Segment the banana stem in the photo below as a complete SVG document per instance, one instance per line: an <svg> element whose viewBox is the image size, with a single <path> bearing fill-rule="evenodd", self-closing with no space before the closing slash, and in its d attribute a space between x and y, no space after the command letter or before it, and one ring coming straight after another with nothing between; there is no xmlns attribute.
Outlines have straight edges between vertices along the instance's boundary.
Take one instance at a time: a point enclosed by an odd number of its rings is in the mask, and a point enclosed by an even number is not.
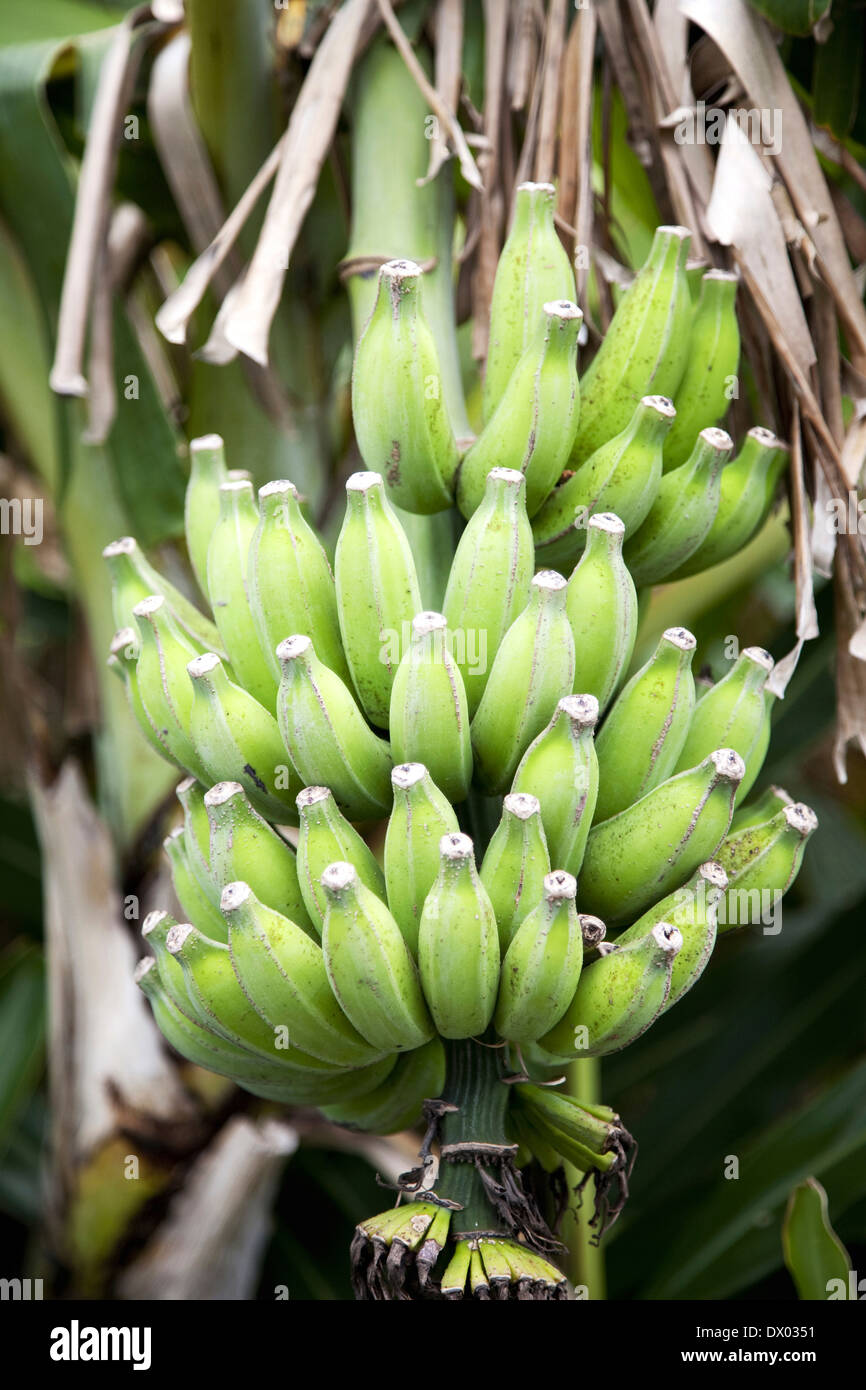
<svg viewBox="0 0 866 1390"><path fill-rule="evenodd" d="M592 1233L588 1225L588 1216L593 1207L595 1177L584 1188L582 1213L578 1213L576 1203L571 1207L564 1234L569 1246L568 1274L573 1285L585 1287L590 1301L603 1301L606 1296L604 1257L602 1250L591 1242ZM600 1061L595 1058L582 1058L572 1063L568 1069L568 1090L571 1095L592 1104L601 1101ZM570 1189L574 1188L583 1175L566 1162L566 1177Z"/></svg>
<svg viewBox="0 0 866 1390"><path fill-rule="evenodd" d="M467 1143L506 1144L505 1115L509 1094L501 1080L502 1050L468 1039L446 1042L447 1065L446 1082L442 1098L458 1108L444 1117L442 1129L443 1146ZM441 1195L461 1203L463 1209L455 1214L451 1228L457 1232L500 1231L503 1224L486 1196L481 1180L473 1163L446 1161L441 1164L437 1190Z"/></svg>

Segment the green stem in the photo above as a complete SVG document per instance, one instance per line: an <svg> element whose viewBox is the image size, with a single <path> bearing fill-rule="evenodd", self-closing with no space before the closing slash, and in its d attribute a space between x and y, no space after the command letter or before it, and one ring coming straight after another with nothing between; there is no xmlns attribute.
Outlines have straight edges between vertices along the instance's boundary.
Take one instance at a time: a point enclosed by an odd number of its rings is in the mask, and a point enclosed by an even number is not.
<svg viewBox="0 0 866 1390"><path fill-rule="evenodd" d="M604 1257L602 1250L591 1242L592 1233L588 1224L588 1217L593 1205L595 1178L584 1188L581 1212L573 1205L566 1219L564 1234L569 1246L568 1274L574 1286L585 1286L590 1301L602 1301L606 1296ZM582 1058L572 1063L568 1069L568 1093L592 1104L601 1101L600 1062L595 1058ZM579 1182L583 1175L566 1163L566 1177L571 1190Z"/></svg>
<svg viewBox="0 0 866 1390"><path fill-rule="evenodd" d="M477 1143L506 1144L505 1119L509 1093L501 1080L502 1050L469 1039L446 1042L447 1070L443 1099L456 1106L458 1110L443 1117L442 1144ZM441 1166L437 1190L441 1195L462 1203L463 1210L455 1214L452 1224L453 1233L477 1231L501 1231L502 1223L487 1198L473 1163L444 1161Z"/></svg>

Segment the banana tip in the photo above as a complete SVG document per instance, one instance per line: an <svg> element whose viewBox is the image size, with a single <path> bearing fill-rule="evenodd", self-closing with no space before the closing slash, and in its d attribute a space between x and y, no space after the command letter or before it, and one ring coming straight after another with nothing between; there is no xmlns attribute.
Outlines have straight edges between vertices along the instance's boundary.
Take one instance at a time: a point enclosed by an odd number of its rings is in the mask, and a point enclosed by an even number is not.
<svg viewBox="0 0 866 1390"><path fill-rule="evenodd" d="M519 792L507 794L504 799L504 807L510 814L523 821L527 821L540 813L540 801L533 794Z"/></svg>
<svg viewBox="0 0 866 1390"><path fill-rule="evenodd" d="M396 765L392 770L391 775L392 786L399 790L408 790L419 782L423 780L427 773L427 769L424 764L416 762L411 762Z"/></svg>
<svg viewBox="0 0 866 1390"><path fill-rule="evenodd" d="M469 859L473 856L474 850L473 841L469 836L459 832L451 832L440 838L439 847L441 857L449 861L457 862Z"/></svg>
<svg viewBox="0 0 866 1390"><path fill-rule="evenodd" d="M814 811L803 803L794 803L783 808L783 814L788 825L796 832L805 838L813 833L818 828L818 818Z"/></svg>
<svg viewBox="0 0 866 1390"><path fill-rule="evenodd" d="M252 895L252 889L245 881L233 881L223 888L220 899L220 911L224 913L231 913L247 902Z"/></svg>
<svg viewBox="0 0 866 1390"><path fill-rule="evenodd" d="M222 806L238 795L244 796L244 788L240 783L233 781L221 781L209 789L204 796L204 803L207 809Z"/></svg>

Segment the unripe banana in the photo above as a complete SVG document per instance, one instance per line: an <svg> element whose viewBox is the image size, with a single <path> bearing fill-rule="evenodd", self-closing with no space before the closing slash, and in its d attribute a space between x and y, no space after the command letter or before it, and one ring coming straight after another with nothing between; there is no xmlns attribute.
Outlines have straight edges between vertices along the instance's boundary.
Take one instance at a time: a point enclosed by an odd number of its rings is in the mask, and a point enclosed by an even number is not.
<svg viewBox="0 0 866 1390"><path fill-rule="evenodd" d="M310 786L301 791L297 798L299 829L296 864L300 891L310 920L320 937L327 909L327 898L321 882L325 869L337 860L351 863L363 885L384 902L386 894L383 873L368 845L341 813L329 788L322 786Z"/></svg>
<svg viewBox="0 0 866 1390"><path fill-rule="evenodd" d="M497 265L491 304L489 341L482 402L484 422L489 421L505 392L517 363L529 344L546 301L573 300L575 296L574 274L567 254L558 236L554 222L556 191L552 184L524 183L516 189L513 221Z"/></svg>
<svg viewBox="0 0 866 1390"><path fill-rule="evenodd" d="M630 662L636 637L638 609L635 587L622 556L625 526L619 517L611 513L598 513L588 520L584 554L568 580L566 608L575 644L574 693L594 694L602 711L607 706Z"/></svg>
<svg viewBox="0 0 866 1390"><path fill-rule="evenodd" d="M661 483L663 442L676 414L672 401L661 395L648 395L640 399L625 427L598 447L573 474L554 491L534 518L532 526L537 562L568 570L577 562L586 542L588 517L607 512L617 515L624 525L626 535L631 536L641 527L655 500Z"/></svg>
<svg viewBox="0 0 866 1390"><path fill-rule="evenodd" d="M328 785L341 809L353 820L363 820L387 814L391 799L390 774L392 764L388 745L369 728L346 685L319 660L309 637L297 635L285 639L276 650L283 670L277 705L279 728L293 764L305 784Z"/></svg>
<svg viewBox="0 0 866 1390"><path fill-rule="evenodd" d="M434 783L427 769L420 763L397 764L391 775L394 801L385 836L384 863L388 905L413 955L417 957L419 925L423 904L438 874L440 861L439 846L443 835L458 832L458 822L451 803Z"/></svg>
<svg viewBox="0 0 866 1390"><path fill-rule="evenodd" d="M488 474L484 498L462 534L453 560L442 609L454 642L454 656L464 681L470 717L474 715L485 689L493 661L504 634L527 603L534 566L533 538L525 503L525 479L518 471L496 468Z"/></svg>
<svg viewBox="0 0 866 1390"><path fill-rule="evenodd" d="M715 856L730 824L736 790L744 774L743 760L731 749L716 750L697 767L667 780L615 816L593 827L588 839L581 881L581 898L587 909L614 926L633 919L647 906L686 880L699 864Z"/></svg>
<svg viewBox="0 0 866 1390"><path fill-rule="evenodd" d="M558 869L544 877L542 901L526 915L515 933L502 962L500 986L494 1018L495 1027L501 1036L518 1044L534 1042L557 1023L571 1003L580 978L583 955L582 932L575 905L576 881L572 875Z"/></svg>
<svg viewBox="0 0 866 1390"><path fill-rule="evenodd" d="M471 724L471 735L476 783L490 795L502 793L510 784L523 753L551 719L561 693L572 689L575 661L574 641L566 610L567 581L555 571L542 571L531 580L529 603L504 635L493 664L491 675Z"/></svg>
<svg viewBox="0 0 866 1390"><path fill-rule="evenodd" d="M167 758L205 782L209 780L203 759L192 732L193 693L185 670L190 660L199 654L174 620L162 595L149 595L134 606L133 613L139 630L140 652L136 668L137 686L145 712Z"/></svg>
<svg viewBox="0 0 866 1390"><path fill-rule="evenodd" d="M342 1104L322 1108L327 1118L340 1125L381 1135L396 1133L415 1127L421 1122L423 1101L440 1096L445 1083L446 1058L443 1043L435 1036L430 1042L399 1057L393 1071L379 1087L357 1100L351 1099Z"/></svg>
<svg viewBox="0 0 866 1390"><path fill-rule="evenodd" d="M334 1066L362 1066L378 1059L381 1053L368 1045L344 1014L332 992L320 944L311 940L295 922L261 903L246 883L228 883L222 893L221 908L229 925L228 942L232 966L241 988L259 1015L273 1030L284 1029L288 1043Z"/></svg>
<svg viewBox="0 0 866 1390"><path fill-rule="evenodd" d="M198 1018L187 989L184 974L179 962L167 949L167 940L170 930L177 925L176 919L165 911L158 910L148 913L142 924L141 933L143 939L152 952L156 960L162 987L175 1006L192 1018ZM249 1056L249 1051L238 1044L241 1054Z"/></svg>
<svg viewBox="0 0 866 1390"><path fill-rule="evenodd" d="M212 653L206 653L188 663L187 669L194 693L190 724L192 740L208 774L201 779L210 785L220 781L236 781L241 784L251 803L260 814L277 823L290 824L295 820L294 800L301 786L297 774L289 763L276 720L253 696L230 680L219 657Z"/></svg>
<svg viewBox="0 0 866 1390"><path fill-rule="evenodd" d="M208 591L221 642L227 653L237 680L267 710L274 711L278 679L260 642L251 606L247 578L250 545L259 523L259 514L251 482L226 482L219 487L220 515L212 534L208 550Z"/></svg>
<svg viewBox="0 0 866 1390"><path fill-rule="evenodd" d="M322 661L345 681L350 679L340 635L335 586L328 559L318 539L302 515L297 490L290 481L272 481L259 490L259 521L249 547L247 581L251 608L260 643L276 680L281 673L274 649L289 634L305 634L313 640Z"/></svg>
<svg viewBox="0 0 866 1390"><path fill-rule="evenodd" d="M747 828L764 824L785 807L793 803L793 799L784 788L772 785L750 802L739 806L735 812L730 829L730 835L734 835Z"/></svg>
<svg viewBox="0 0 866 1390"><path fill-rule="evenodd" d="M207 576L207 557L210 540L220 516L220 486L228 480L223 439L216 433L195 438L189 442L190 472L185 494L184 520L187 549L191 565L202 594L208 597Z"/></svg>
<svg viewBox="0 0 866 1390"><path fill-rule="evenodd" d="M664 445L664 470L668 471L677 467L689 457L698 433L704 428L716 425L726 413L731 399L731 384L736 382L740 351L740 337L735 305L738 280L736 274L714 269L703 274L699 299L691 323L688 344L688 358L683 377L674 397L678 415Z"/></svg>
<svg viewBox="0 0 866 1390"><path fill-rule="evenodd" d="M457 480L457 503L463 515L470 518L482 501L488 473L495 466L513 468L526 476L526 506L530 518L539 509L558 480L569 459L578 424L580 399L577 372L577 340L583 318L582 312L570 299L546 302L526 348L515 367L496 408L482 432L463 458Z"/></svg>
<svg viewBox="0 0 866 1390"><path fill-rule="evenodd" d="M617 948L639 941L661 920L678 928L682 936L683 944L674 961L669 992L663 1011L667 1010L695 984L708 963L716 941L719 904L728 884L727 873L717 861L708 861L700 866L686 883L662 899L616 939Z"/></svg>
<svg viewBox="0 0 866 1390"><path fill-rule="evenodd" d="M207 895L215 907L219 908L220 886L211 870L210 857L210 829L203 785L192 777L186 777L179 783L174 791L182 808L185 832L185 851L188 863L203 892Z"/></svg>
<svg viewBox="0 0 866 1390"><path fill-rule="evenodd" d="M373 1047L391 1051L408 1051L428 1041L434 1033L413 960L397 925L385 904L365 887L351 864L337 861L326 869L322 877L328 905L323 929L322 946L331 986L346 1016Z"/></svg>
<svg viewBox="0 0 866 1390"><path fill-rule="evenodd" d="M727 433L715 427L700 431L688 461L664 475L654 502L639 530L626 542L623 557L637 587L652 585L667 577L689 558L707 536L718 509L722 471L733 447L733 442Z"/></svg>
<svg viewBox="0 0 866 1390"><path fill-rule="evenodd" d="M367 468L383 475L392 501L410 513L432 514L451 507L459 454L444 399L440 363L433 335L423 312L421 267L410 260L393 260L380 267L376 302L356 348L352 379L352 413L359 450Z"/></svg>
<svg viewBox="0 0 866 1390"><path fill-rule="evenodd" d="M771 431L756 426L749 431L738 454L722 471L718 509L706 537L691 555L666 577L671 582L701 572L727 559L741 550L753 537L766 519L772 504L778 472L787 462L789 450Z"/></svg>
<svg viewBox="0 0 866 1390"><path fill-rule="evenodd" d="M814 812L801 802L783 806L769 821L742 829L728 836L719 848L717 857L728 875L728 888L718 909L718 929L720 933L751 924L773 922L782 897L797 877L807 841L817 828L819 822Z"/></svg>
<svg viewBox="0 0 866 1390"><path fill-rule="evenodd" d="M532 1123L542 1123L579 1145L589 1154L595 1156L599 1167L609 1166L606 1156L612 1161L614 1156L611 1151L615 1144L622 1141L623 1131L618 1115L608 1107L589 1107L573 1096L563 1094L552 1088L519 1082L514 1089L514 1100L520 1113L525 1114Z"/></svg>
<svg viewBox="0 0 866 1390"><path fill-rule="evenodd" d="M301 892L295 855L288 844L252 807L241 784L236 781L219 782L205 794L204 800L209 832L209 854L214 880L220 891L232 881L244 881L263 904L288 918L305 931L312 930L312 923Z"/></svg>
<svg viewBox="0 0 866 1390"><path fill-rule="evenodd" d="M176 828L162 843L170 865L174 892L186 920L191 922L205 935L213 940L225 942L227 938L226 923L208 895L203 891L190 866L186 852L186 834L182 828Z"/></svg>
<svg viewBox="0 0 866 1390"><path fill-rule="evenodd" d="M413 618L411 639L397 669L391 694L389 729L392 754L398 763L421 762L427 767L434 782L453 804L464 800L469 792L473 767L467 699L462 677L450 649L451 641L444 615L424 611Z"/></svg>
<svg viewBox="0 0 866 1390"><path fill-rule="evenodd" d="M689 729L674 770L681 771L695 766L714 749L721 746L734 748L744 760L746 773L738 789L735 805L739 804L746 796L759 772L766 749L761 747L766 719L766 710L763 690L774 663L766 651L758 647L750 647L743 650L727 675L707 692L696 705Z"/></svg>
<svg viewBox="0 0 866 1390"><path fill-rule="evenodd" d="M540 1046L555 1058L572 1060L578 1056L604 1056L621 1050L642 1035L662 1012L668 996L674 960L682 945L682 937L678 928L660 921L640 940L623 947L617 947L590 964L582 972L574 999L558 1024L540 1039Z"/></svg>
<svg viewBox="0 0 866 1390"><path fill-rule="evenodd" d="M518 928L526 917L542 900L545 880L550 871L550 861L542 819L540 802L535 796L520 792L504 796L502 819L490 840L480 868L480 879L489 896L495 912L502 955L506 952Z"/></svg>
<svg viewBox="0 0 866 1390"><path fill-rule="evenodd" d="M695 706L695 686L691 667L696 647L696 638L684 628L669 628L663 633L651 658L625 686L613 706L596 740L599 769L599 792L595 812L596 823L606 820L628 807L673 774L687 735ZM704 753L687 765L692 768ZM725 741L720 740L710 746L714 749Z"/></svg>
<svg viewBox="0 0 866 1390"><path fill-rule="evenodd" d="M369 721L381 728L387 728L392 685L399 661L399 643L405 627L422 607L413 557L403 529L387 499L381 475L371 472L354 473L346 483L347 508L335 551L335 573L338 613L343 645L355 690Z"/></svg>
<svg viewBox="0 0 866 1390"><path fill-rule="evenodd" d="M692 307L685 270L691 235L684 227L657 227L648 258L619 304L599 349L581 383L581 418L573 454L576 467L626 426L636 400L649 393L675 397L688 362ZM613 505L604 508L623 514Z"/></svg>
<svg viewBox="0 0 866 1390"><path fill-rule="evenodd" d="M440 869L425 901L421 915L418 944L418 959L423 991L438 1031L445 1038L464 1038L482 1034L492 1018L498 990L500 950L496 919L490 899L476 871L472 840L461 832L444 835L440 843Z"/></svg>
<svg viewBox="0 0 866 1390"><path fill-rule="evenodd" d="M131 711L138 725L151 747L164 758L178 765L177 760L169 754L167 749L159 737L148 715L142 700L138 681L137 664L141 648L141 643L137 632L130 627L118 629L112 640L107 664L123 681Z"/></svg>
<svg viewBox="0 0 866 1390"><path fill-rule="evenodd" d="M149 564L135 539L131 537L124 537L106 546L102 553L109 569L112 585L112 608L117 628L133 626L133 609L142 599L155 594L163 595L172 616L196 652L204 650L222 650L217 629L182 593Z"/></svg>
<svg viewBox="0 0 866 1390"><path fill-rule="evenodd" d="M560 699L550 723L528 748L515 774L511 791L535 795L541 804L541 816L551 862L562 866L575 877L579 876L598 794L598 763L593 734L598 717L598 703L594 696L572 695Z"/></svg>

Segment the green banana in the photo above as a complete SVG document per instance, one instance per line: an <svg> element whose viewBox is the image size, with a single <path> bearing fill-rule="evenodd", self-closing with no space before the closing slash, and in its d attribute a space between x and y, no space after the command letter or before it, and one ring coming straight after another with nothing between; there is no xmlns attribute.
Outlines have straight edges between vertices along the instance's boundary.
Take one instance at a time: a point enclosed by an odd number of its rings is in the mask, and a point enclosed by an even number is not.
<svg viewBox="0 0 866 1390"><path fill-rule="evenodd" d="M336 862L323 871L322 882L328 902L321 944L331 986L345 1014L371 1046L390 1051L408 1051L430 1040L434 1033L415 966L398 926L385 904L362 884L358 874L350 863Z"/></svg>
<svg viewBox="0 0 866 1390"><path fill-rule="evenodd" d="M309 637L299 635L286 638L276 650L283 671L277 702L279 729L295 768L306 785L320 783L330 787L340 808L354 821L386 815L391 801L390 773L392 765L388 745L369 728L346 685L319 660Z"/></svg>
<svg viewBox="0 0 866 1390"><path fill-rule="evenodd" d="M451 507L459 455L442 388L442 376L437 348L422 307L422 267L409 260L393 260L380 267L375 305L356 347L352 379L352 414L358 446L366 467L383 475L391 501L410 513L429 514Z"/></svg>
<svg viewBox="0 0 866 1390"><path fill-rule="evenodd" d="M445 1051L440 1038L434 1037L430 1042L398 1057L394 1070L379 1087L357 1100L351 1099L339 1105L324 1107L324 1113L332 1122L352 1128L383 1135L401 1132L421 1124L423 1101L440 1096L445 1083Z"/></svg>
<svg viewBox="0 0 866 1390"><path fill-rule="evenodd" d="M208 591L222 645L227 653L237 680L267 710L274 711L278 678L260 641L253 615L247 578L250 545L259 525L259 514L251 482L226 482L219 487L220 515L212 533L208 550Z"/></svg>
<svg viewBox="0 0 866 1390"><path fill-rule="evenodd" d="M745 772L741 757L730 748L715 751L697 767L680 773L652 789L641 799L609 819L594 826L589 835L581 880L581 897L587 909L613 926L633 919L651 903L686 880L699 864L714 856L728 830L737 787Z"/></svg>
<svg viewBox="0 0 866 1390"><path fill-rule="evenodd" d="M572 1001L580 978L583 955L582 932L575 905L577 886L573 876L559 869L545 876L541 902L523 918L503 958L494 1025L501 1036L517 1044L534 1042L558 1022Z"/></svg>
<svg viewBox="0 0 866 1390"><path fill-rule="evenodd" d="M483 499L487 475L494 466L513 468L526 476L526 506L530 518L540 508L568 463L578 424L580 400L577 372L577 340L583 318L582 311L570 300L546 301L524 350L488 423L462 460L457 481L457 505L465 517L471 517Z"/></svg>
<svg viewBox="0 0 866 1390"><path fill-rule="evenodd" d="M335 1066L362 1066L379 1059L381 1053L367 1044L342 1011L331 988L321 946L310 939L296 923L260 902L246 882L228 883L222 892L221 907L228 924L228 942L231 964L241 988L261 1018L273 1030L284 1029L286 1040L310 1055Z"/></svg>
<svg viewBox="0 0 866 1390"><path fill-rule="evenodd" d="M511 377L535 330L545 302L556 300L574 300L575 284L573 269L554 224L556 190L551 183L523 183L516 189L512 224L497 265L491 302L489 340L482 401L484 423L491 419L510 382Z"/></svg>
<svg viewBox="0 0 866 1390"><path fill-rule="evenodd" d="M560 698L550 723L528 748L515 773L511 791L537 796L551 862L575 876L579 876L598 794L598 763L593 734L598 717L598 703L594 696L573 695Z"/></svg>
<svg viewBox="0 0 866 1390"><path fill-rule="evenodd" d="M775 663L763 648L750 647L743 649L730 671L698 701L674 771L681 771L696 765L714 749L721 746L734 748L744 760L746 773L738 789L735 804L739 804L747 795L759 772L766 749L761 747L766 719L766 712L763 689Z"/></svg>
<svg viewBox="0 0 866 1390"><path fill-rule="evenodd" d="M488 474L484 499L462 533L451 567L442 610L454 643L454 657L464 681L470 717L474 715L485 689L493 661L504 634L527 603L534 566L533 538L525 503L525 478L515 470L495 468Z"/></svg>
<svg viewBox="0 0 866 1390"><path fill-rule="evenodd" d="M728 836L718 849L717 857L729 877L728 887L718 911L718 929L720 933L751 924L763 923L768 934L775 934L780 928L776 923L776 916L782 897L799 873L806 844L818 825L816 814L802 802L786 805L763 824L748 826ZM768 930L771 922L775 930Z"/></svg>
<svg viewBox="0 0 866 1390"><path fill-rule="evenodd" d="M167 949L167 940L170 930L177 925L176 919L165 911L158 910L148 913L142 924L141 933L143 939L155 957L162 987L175 1006L190 1017L198 1017L194 1009L187 990L183 971L178 961ZM241 1055L249 1055L248 1051L238 1045Z"/></svg>
<svg viewBox="0 0 866 1390"><path fill-rule="evenodd" d="M643 1034L661 1013L668 997L674 961L682 945L682 936L677 927L659 921L641 939L623 947L616 947L590 964L583 970L572 1002L558 1024L540 1039L540 1046L555 1059L573 1060L578 1056L605 1056L623 1049Z"/></svg>
<svg viewBox="0 0 866 1390"><path fill-rule="evenodd" d="M592 515L587 524L586 549L567 582L566 609L575 644L575 671L573 693L594 694L602 711L606 708L630 662L636 637L638 612L635 586L623 559L622 550L625 527L619 516L605 512Z"/></svg>
<svg viewBox="0 0 866 1390"><path fill-rule="evenodd" d="M239 781L253 806L263 816L278 823L289 824L295 820L294 800L301 787L296 771L287 761L287 756L275 718L243 688L230 680L222 662L216 654L206 653L188 663L187 668L194 695L190 721L191 738L208 774L199 779L209 784L224 780Z"/></svg>
<svg viewBox="0 0 866 1390"><path fill-rule="evenodd" d="M321 883L322 876L328 865L339 860L351 863L364 886L384 902L386 894L383 873L368 845L341 813L329 788L322 786L310 786L301 791L297 798L299 825L296 865L299 886L309 919L320 936L327 911L327 899Z"/></svg>
<svg viewBox="0 0 866 1390"><path fill-rule="evenodd" d="M360 703L370 722L387 729L392 685L399 661L402 633L422 606L414 562L408 540L386 496L382 476L368 471L353 474L346 483L347 508L335 551L335 579L340 630L352 681Z"/></svg>
<svg viewBox="0 0 866 1390"><path fill-rule="evenodd" d="M175 895L186 920L195 924L198 930L213 940L225 942L227 938L226 924L220 912L211 899L202 889L190 866L186 851L186 835L183 828L176 828L162 843L169 861Z"/></svg>
<svg viewBox="0 0 866 1390"><path fill-rule="evenodd" d="M298 492L291 482L277 479L259 490L259 521L249 545L247 584L252 614L261 647L277 680L280 674L275 647L289 634L305 634L313 640L322 661L345 681L350 679L341 639L334 580L328 559L315 533L303 517Z"/></svg>
<svg viewBox="0 0 866 1390"><path fill-rule="evenodd" d="M518 928L525 918L541 901L546 877L550 871L550 860L541 814L541 805L537 797L520 792L505 795L501 821L491 837L480 868L480 880L487 892L495 912L502 955L506 952Z"/></svg>
<svg viewBox="0 0 866 1390"><path fill-rule="evenodd" d="M729 833L733 835L747 828L764 824L785 806L792 804L793 798L782 788L773 784L752 801L738 807L735 812Z"/></svg>
<svg viewBox="0 0 866 1390"><path fill-rule="evenodd" d="M663 1011L667 1010L695 984L708 963L716 941L719 904L729 883L727 873L717 861L709 861L701 865L684 885L663 898L616 939L617 948L640 941L658 921L665 921L678 928L683 938L683 944L674 961L669 992Z"/></svg>
<svg viewBox="0 0 866 1390"><path fill-rule="evenodd" d="M779 471L787 464L789 448L770 431L760 427L750 429L738 454L722 471L718 508L710 529L696 550L667 576L668 581L675 581L706 570L738 553L755 535L766 519L772 504Z"/></svg>
<svg viewBox="0 0 866 1390"><path fill-rule="evenodd" d="M736 383L740 352L740 335L735 307L738 279L736 275L722 270L712 269L703 274L699 299L692 319L688 342L688 358L683 377L674 397L677 417L664 445L664 470L668 471L677 467L688 459L700 429L718 424L726 412L732 396L731 385Z"/></svg>
<svg viewBox="0 0 866 1390"><path fill-rule="evenodd" d="M733 442L726 432L713 427L702 430L686 463L664 475L654 502L641 526L625 545L624 558L637 587L651 585L665 579L693 554L707 536L718 509L722 471L733 449Z"/></svg>
<svg viewBox="0 0 866 1390"><path fill-rule="evenodd" d="M218 522L220 513L220 486L228 480L223 439L216 433L192 439L189 444L190 472L185 494L184 521L188 554L192 568L202 594L208 597L207 576L207 557L211 536Z"/></svg>
<svg viewBox="0 0 866 1390"><path fill-rule="evenodd" d="M605 1155L623 1134L619 1115L608 1107L589 1107L578 1099L549 1087L538 1086L530 1083L517 1083L514 1088L514 1100L519 1109L527 1114L530 1120L546 1122L603 1160Z"/></svg>
<svg viewBox="0 0 866 1390"><path fill-rule="evenodd" d="M186 673L187 663L199 654L174 619L163 595L150 595L135 605L133 612L140 636L140 652L136 668L136 681L143 708L167 758L182 768L190 771L201 781L208 781L204 762L192 731L193 693Z"/></svg>
<svg viewBox="0 0 866 1390"><path fill-rule="evenodd" d="M397 669L391 693L389 727L392 755L398 763L421 762L427 767L434 782L453 804L464 800L469 792L473 767L467 699L462 677L450 649L452 644L444 615L424 611L413 618L411 639Z"/></svg>
<svg viewBox="0 0 866 1390"><path fill-rule="evenodd" d="M242 785L238 781L219 782L206 793L203 800L209 835L209 858L216 886L221 891L229 882L244 881L263 904L288 918L306 932L313 927L299 884L296 857L289 845L252 807Z"/></svg>
<svg viewBox="0 0 866 1390"><path fill-rule="evenodd" d="M581 418L573 453L575 467L626 426L636 400L649 393L674 398L684 374L689 355L689 331L692 315L691 299L685 271L691 236L683 226L657 226L649 256L618 306L601 345L581 382ZM613 505L604 508L622 513Z"/></svg>
<svg viewBox="0 0 866 1390"><path fill-rule="evenodd" d="M388 906L413 954L417 957L420 917L424 901L438 874L440 861L439 846L443 835L458 832L458 821L450 801L434 783L427 768L419 763L398 764L391 773L394 801L386 832L384 848L384 867Z"/></svg>
<svg viewBox="0 0 866 1390"><path fill-rule="evenodd" d="M137 633L132 627L118 629L112 640L107 664L124 683L128 702L134 718L151 747L163 757L179 766L177 759L171 756L156 731L148 715L142 700L138 681L137 664L141 649L141 643Z"/></svg>
<svg viewBox="0 0 866 1390"><path fill-rule="evenodd" d="M568 570L577 562L586 543L588 517L601 513L614 513L623 522L626 536L632 536L642 525L655 501L661 484L663 441L676 415L672 402L662 395L643 396L622 429L598 447L569 478L554 491L533 519L532 527L538 563L550 564Z"/></svg>
<svg viewBox="0 0 866 1390"><path fill-rule="evenodd" d="M596 824L618 814L678 770L678 759L687 737L695 705L695 688L692 663L697 644L694 635L684 628L669 628L663 633L651 658L623 688L596 738L599 772L599 792L595 810ZM713 750L725 741L719 740L710 745ZM686 765L692 767L705 753Z"/></svg>
<svg viewBox="0 0 866 1390"><path fill-rule="evenodd" d="M135 538L125 537L107 545L101 553L108 566L112 585L112 609L116 628L133 626L133 608L144 598L157 594L163 596L174 620L197 652L204 650L221 650L219 635L215 626L173 585L148 563Z"/></svg>
<svg viewBox="0 0 866 1390"><path fill-rule="evenodd" d="M508 788L523 754L551 718L562 690L572 689L575 663L574 641L566 610L567 581L555 571L541 571L531 581L529 603L504 635L496 655L489 680L470 726L476 783L489 795L499 794Z"/></svg>
<svg viewBox="0 0 866 1390"><path fill-rule="evenodd" d="M185 834L185 852L190 867L200 887L215 907L219 907L220 887L211 869L210 858L210 829L203 785L192 777L186 777L176 786L175 793L183 811Z"/></svg>
<svg viewBox="0 0 866 1390"><path fill-rule="evenodd" d="M447 1038L463 1038L482 1034L492 1019L497 997L500 963L500 946L494 909L476 870L472 840L462 833L445 834L440 842L440 867L435 881L427 895L421 914L418 942L418 962L424 993L439 1034Z"/></svg>

